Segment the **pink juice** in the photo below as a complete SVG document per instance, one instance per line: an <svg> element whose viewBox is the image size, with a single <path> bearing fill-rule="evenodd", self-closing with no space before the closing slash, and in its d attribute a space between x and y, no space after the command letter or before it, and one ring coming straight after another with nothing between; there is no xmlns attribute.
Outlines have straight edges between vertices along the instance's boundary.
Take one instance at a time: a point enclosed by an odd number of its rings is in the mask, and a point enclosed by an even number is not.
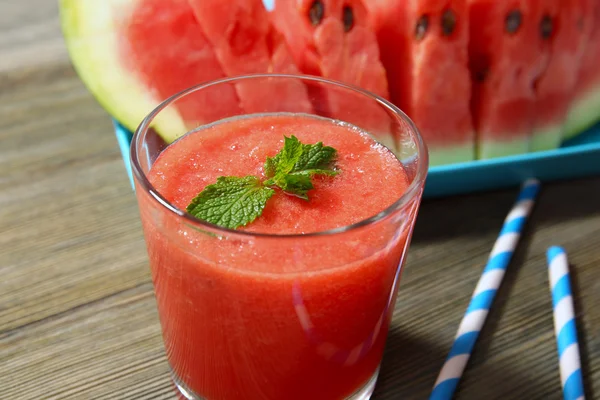
<svg viewBox="0 0 600 400"><path fill-rule="evenodd" d="M188 134L165 149L151 168L148 178L160 196L182 211L206 185L214 183L218 177L255 175L264 179L263 163L282 149L284 136L294 135L304 144L320 142L338 149L336 166L341 172L334 177L314 177L309 201L277 191L269 201L262 215L237 233L213 228L178 216L161 206L138 186L138 195L167 356L177 382L196 395L211 400L270 399L346 399L375 377L380 363L396 294L398 278L419 203L419 195L395 212L389 212L370 223L327 234L314 233L355 224L378 214L395 204L407 189L409 182L405 169L393 154L357 128L326 119L297 114L272 114L227 120Z"/></svg>

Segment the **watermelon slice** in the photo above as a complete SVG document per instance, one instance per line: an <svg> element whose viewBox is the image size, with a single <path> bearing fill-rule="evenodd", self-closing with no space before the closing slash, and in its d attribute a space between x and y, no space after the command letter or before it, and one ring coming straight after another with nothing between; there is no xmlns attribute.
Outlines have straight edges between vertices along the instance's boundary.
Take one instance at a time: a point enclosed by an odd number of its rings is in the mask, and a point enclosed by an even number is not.
<svg viewBox="0 0 600 400"><path fill-rule="evenodd" d="M379 0L367 2L370 13L371 24L376 32L390 87L391 99L413 119L420 130L429 148L431 166L473 160L475 156L475 138L470 111L471 82L468 67L468 55L467 51L469 30L468 12L466 0Z"/></svg>
<svg viewBox="0 0 600 400"><path fill-rule="evenodd" d="M550 59L546 71L538 81L536 87L538 99L536 110L536 129L532 137L531 150L535 151L555 148L559 146L563 135L563 127L571 101L581 63L591 30L593 21L593 8L592 0L578 0L566 2L555 1L557 9L556 14L556 32L551 41Z"/></svg>
<svg viewBox="0 0 600 400"><path fill-rule="evenodd" d="M361 0L275 0L272 15L272 20L279 31L283 34L294 59L302 73L319 76L358 86L388 99L388 87L384 68L379 59L379 50L375 36L368 26L367 11ZM376 138L395 151L396 145L391 129L391 119L381 106L367 104L363 101L358 101L343 91L330 90L324 91L317 87L312 87L311 95L315 109L321 114L344 119L372 132Z"/></svg>
<svg viewBox="0 0 600 400"><path fill-rule="evenodd" d="M313 75L322 76L323 70L322 66L334 61L340 56L340 50L348 46L348 42L353 40L357 36L369 36L368 31L364 31L368 24L366 10L361 0L275 0L272 15L275 26L285 37L293 56L302 72ZM360 78L361 73L367 73L378 84L372 88L378 95L387 96L387 83L385 83L385 71L377 58L376 60L368 60L375 71L354 71L354 78ZM337 36L319 35L319 31L330 29L326 27L332 24L336 25L340 28ZM372 42L366 44L377 47L377 43L372 36ZM327 50L334 50L334 54L328 54ZM346 71L346 75L350 75L350 71ZM378 85L381 92L377 93Z"/></svg>
<svg viewBox="0 0 600 400"><path fill-rule="evenodd" d="M536 121L531 143L531 151L539 151L557 148L561 142L563 134L563 128L575 87L582 57L588 41L593 21L592 0L571 0L567 1L553 0L547 0L547 15L551 15L555 31L550 40L550 57L546 70L537 82L536 87L537 98L535 115Z"/></svg>
<svg viewBox="0 0 600 400"><path fill-rule="evenodd" d="M549 50L547 28L553 24L545 14L547 10L543 0L469 0L470 35L469 54L473 88L471 107L478 138L478 158L485 159L529 152L530 138L535 120L535 84L546 68L549 56ZM544 33L546 41L537 39Z"/></svg>
<svg viewBox="0 0 600 400"><path fill-rule="evenodd" d="M593 16L592 29L588 43L581 61L581 65L576 85L575 94L565 127L564 139L569 139L584 131L600 119L600 1L593 0Z"/></svg>
<svg viewBox="0 0 600 400"><path fill-rule="evenodd" d="M130 130L134 130L144 117L165 98L189 86L226 76L219 64L212 48L203 34L186 0L110 0L98 1L60 0L62 26L70 56L80 77L108 112ZM200 111L208 121L226 111L218 104L213 104L197 95L195 104L181 103L182 109L169 108L155 120L155 128L168 142L187 130L186 117L196 120ZM221 104L238 104L234 89L224 91Z"/></svg>
<svg viewBox="0 0 600 400"><path fill-rule="evenodd" d="M216 2L204 1L212 7L208 12L195 1L193 10L188 0L105 0L101 1L61 0L61 17L63 30L71 58L81 78L107 111L129 129L133 130L150 111L169 96L194 85L240 73L298 72L282 39L271 27L267 13L260 2L238 2L236 13L232 15L230 6L222 7ZM279 97L256 86L220 86L218 94L209 90L196 93L181 100L161 113L155 121L154 127L167 143L198 125L245 112L274 111L277 106L299 111L307 111L311 109L306 88L299 82L278 87ZM222 39L215 38L221 29L225 31ZM282 98L290 99L286 105Z"/></svg>
<svg viewBox="0 0 600 400"><path fill-rule="evenodd" d="M268 13L261 0L238 0L225 2L221 0L188 0L204 33L214 49L221 66L228 76L251 74L259 72L299 74L283 38L271 25ZM296 112L310 112L312 108L306 88L301 81L280 81L267 92L262 87L265 81L250 81L236 84L236 90L242 108L247 112L283 111Z"/></svg>

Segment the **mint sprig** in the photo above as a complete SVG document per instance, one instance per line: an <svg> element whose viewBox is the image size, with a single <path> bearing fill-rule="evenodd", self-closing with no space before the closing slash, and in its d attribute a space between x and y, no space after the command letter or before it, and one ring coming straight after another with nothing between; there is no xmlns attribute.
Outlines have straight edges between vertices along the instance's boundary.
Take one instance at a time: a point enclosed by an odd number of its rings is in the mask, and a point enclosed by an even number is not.
<svg viewBox="0 0 600 400"><path fill-rule="evenodd" d="M268 201L275 192L274 187L278 187L287 193L309 201L308 191L314 188L311 178L316 175L325 175L334 176L339 172L334 169L334 162L337 152L333 147L325 146L320 142L313 144L302 144L294 135L290 137L284 136L284 148L273 157L268 157L264 165L264 169L267 179L262 182L257 176L233 177L219 177L216 183L206 186L191 202L187 207L186 211L197 218L220 226L232 229L247 225L261 215Z"/></svg>
<svg viewBox="0 0 600 400"><path fill-rule="evenodd" d="M318 174L327 175L334 175L338 173L331 167L337 151L333 147L324 146L322 142L314 144L303 144L293 135L290 137L284 137L284 149L273 158L267 158L264 167L265 173L268 179L263 183L267 186L277 186L289 193L308 200L307 191L314 188L311 181L311 177Z"/></svg>

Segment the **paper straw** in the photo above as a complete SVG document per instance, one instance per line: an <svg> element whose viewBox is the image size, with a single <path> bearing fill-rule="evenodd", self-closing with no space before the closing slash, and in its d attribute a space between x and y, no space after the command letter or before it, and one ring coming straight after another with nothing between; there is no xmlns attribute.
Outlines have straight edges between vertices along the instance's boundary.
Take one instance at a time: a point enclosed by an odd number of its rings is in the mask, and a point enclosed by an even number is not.
<svg viewBox="0 0 600 400"><path fill-rule="evenodd" d="M528 216L533 206L535 197L539 191L540 183L534 179L529 179L523 184L516 202L506 218L500 233L489 256L487 264L476 287L467 310L461 322L452 347L436 381L429 400L450 400L457 386L491 306L517 244Z"/></svg>
<svg viewBox="0 0 600 400"><path fill-rule="evenodd" d="M569 274L567 255L561 247L550 247L547 252L550 288L552 294L554 325L558 351L561 382L563 390L563 396L565 400L584 400L584 392L576 325Z"/></svg>

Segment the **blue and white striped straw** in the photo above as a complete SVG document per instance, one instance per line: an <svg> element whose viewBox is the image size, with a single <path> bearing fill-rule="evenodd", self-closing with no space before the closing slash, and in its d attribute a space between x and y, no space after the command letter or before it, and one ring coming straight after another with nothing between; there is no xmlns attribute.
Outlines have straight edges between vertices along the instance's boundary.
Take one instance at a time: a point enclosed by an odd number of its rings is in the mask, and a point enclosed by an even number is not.
<svg viewBox="0 0 600 400"><path fill-rule="evenodd" d="M567 255L561 247L550 247L547 252L550 288L552 295L554 324L559 360L561 382L563 390L563 396L565 400L584 400L584 391L574 309L569 274Z"/></svg>
<svg viewBox="0 0 600 400"><path fill-rule="evenodd" d="M491 252L486 266L472 296L469 306L461 322L452 347L436 381L429 400L450 400L455 391L486 318L518 242L524 226L540 187L539 181L531 178L524 183L514 206L505 219L503 226Z"/></svg>

